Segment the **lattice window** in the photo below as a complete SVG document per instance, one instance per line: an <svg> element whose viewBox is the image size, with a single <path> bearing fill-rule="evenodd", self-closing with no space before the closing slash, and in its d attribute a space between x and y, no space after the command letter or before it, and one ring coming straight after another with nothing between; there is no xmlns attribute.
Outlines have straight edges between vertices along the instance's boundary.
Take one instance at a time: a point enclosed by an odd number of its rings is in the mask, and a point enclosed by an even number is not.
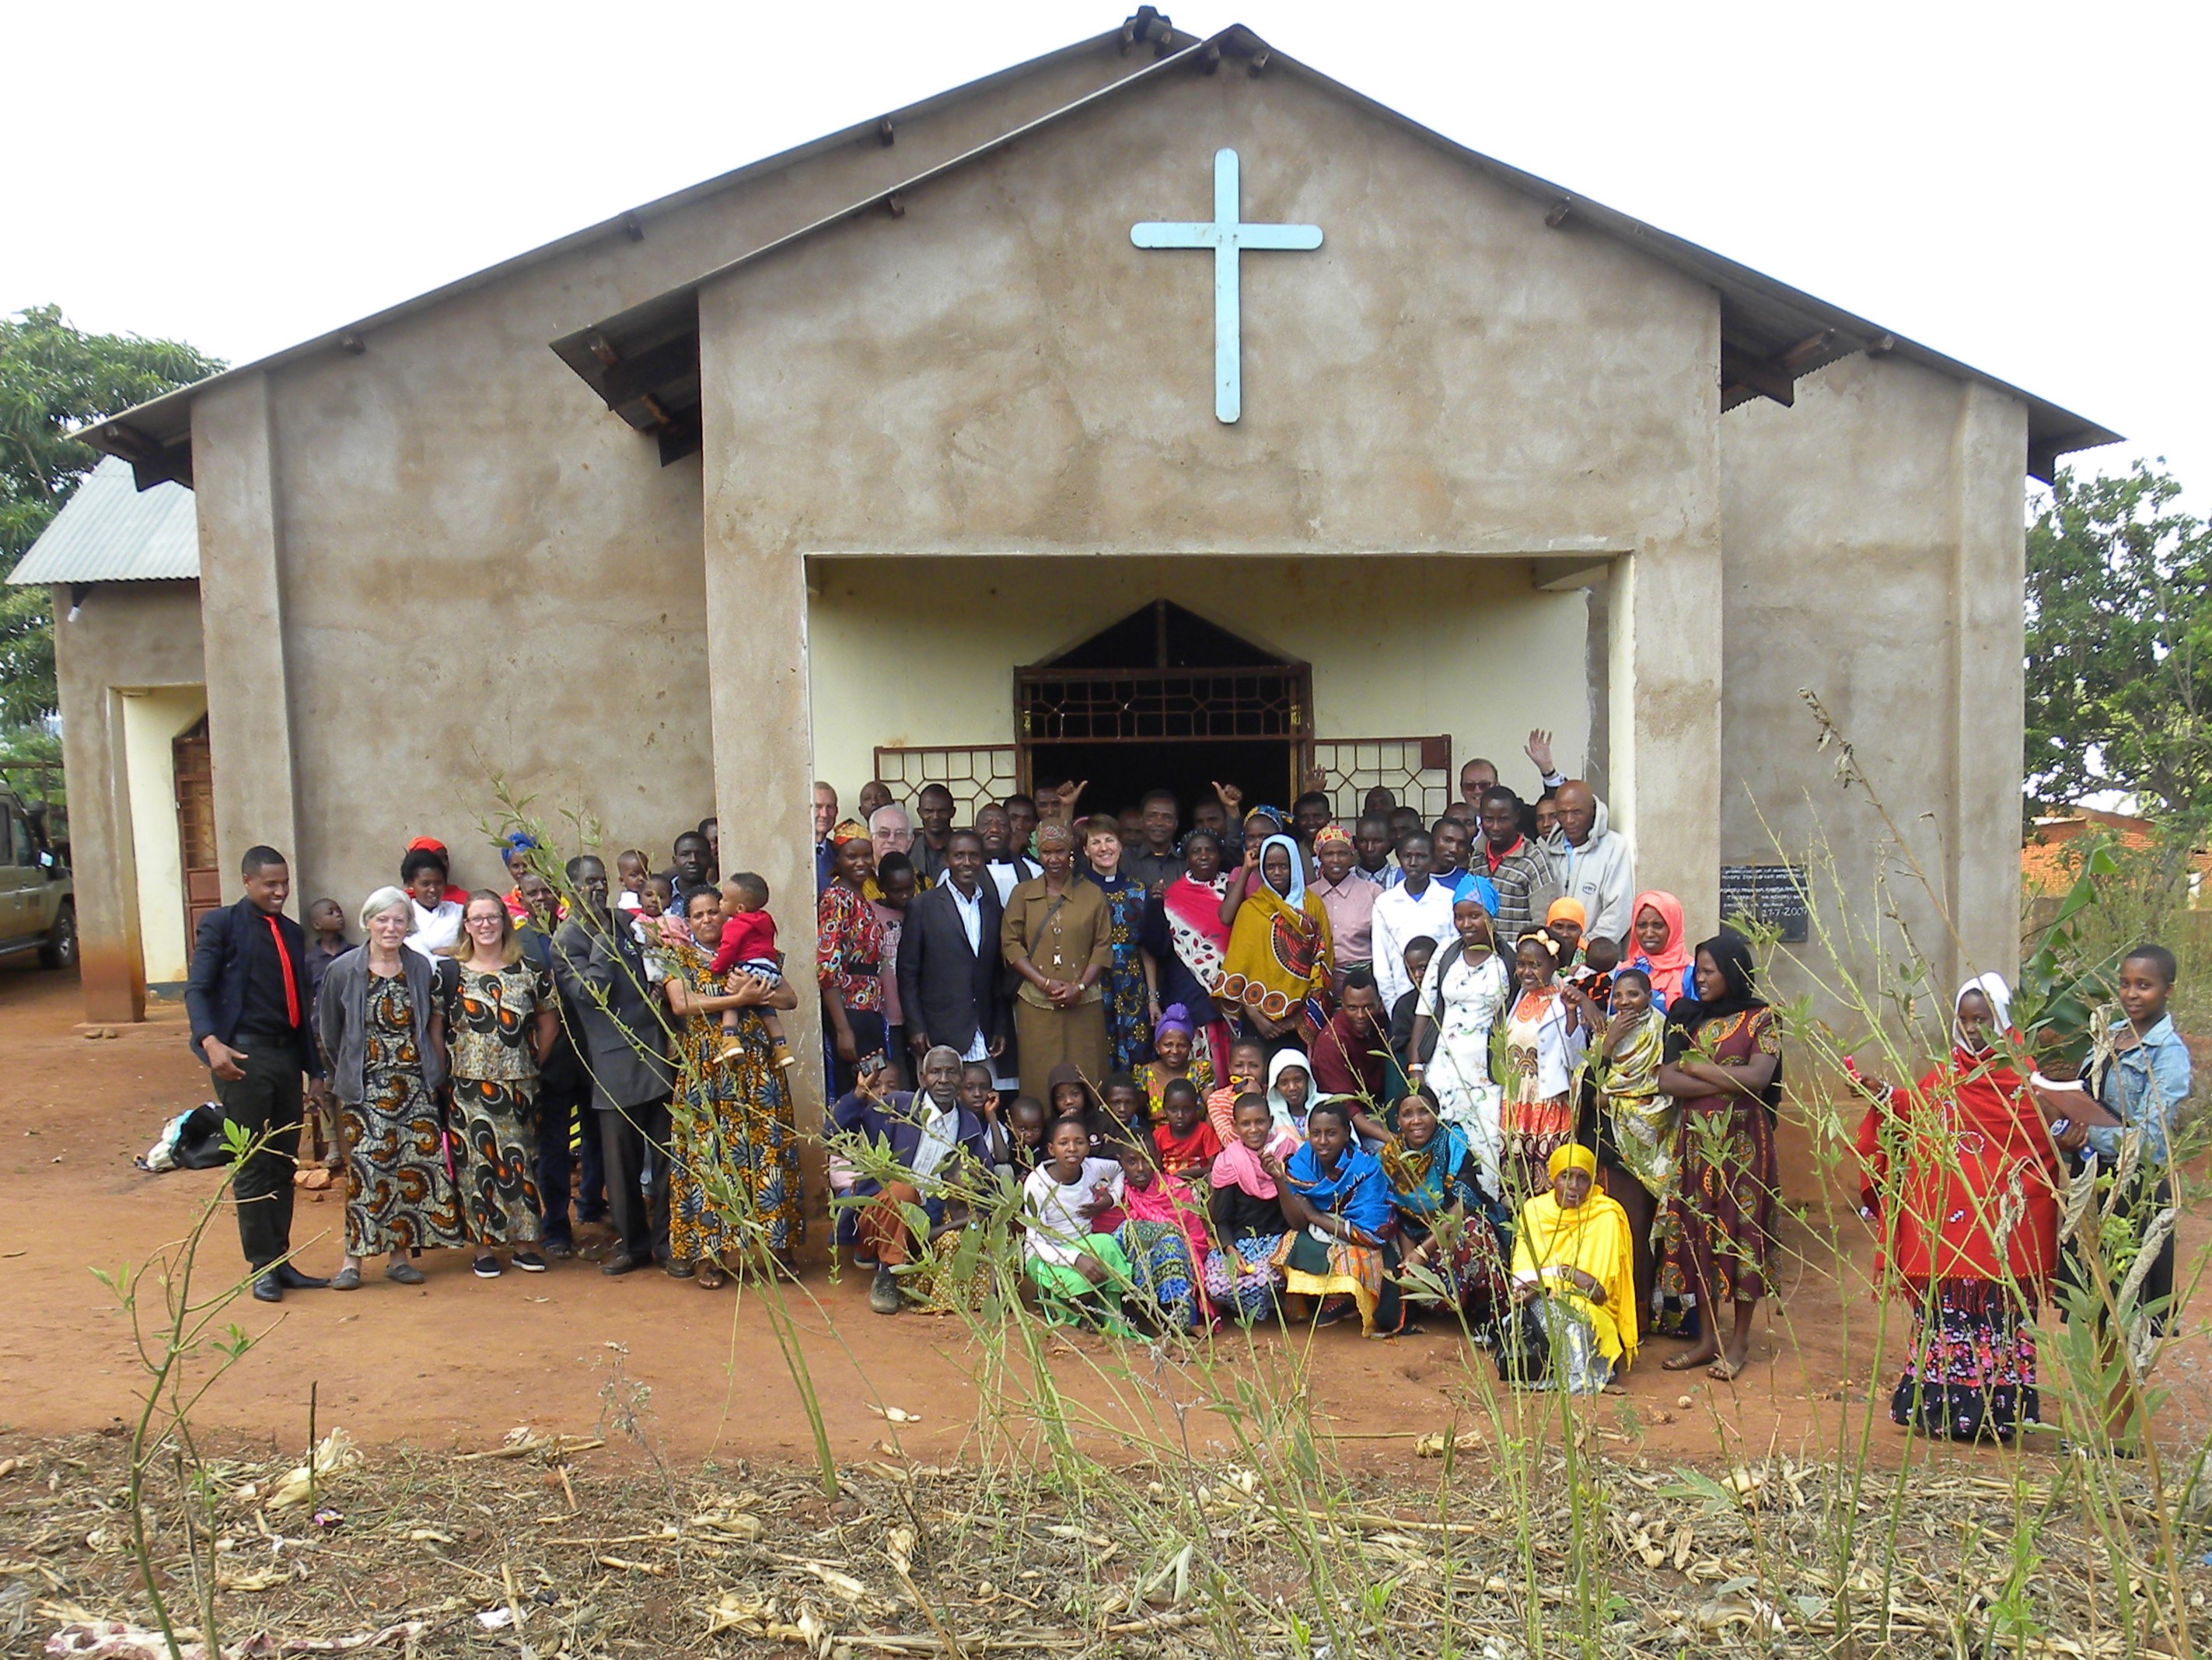
<svg viewBox="0 0 2212 1660"><path fill-rule="evenodd" d="M1195 670L1094 670L1024 669L1018 672L1018 695L1024 735L1032 743L1110 740L1297 739L1304 732L1310 674L1302 666Z"/></svg>
<svg viewBox="0 0 2212 1660"><path fill-rule="evenodd" d="M1315 739L1312 745L1313 766L1323 777L1320 787L1329 795L1339 820L1348 826L1360 812L1367 791L1378 786L1389 789L1400 804L1419 808L1425 820L1438 818L1453 798L1452 743L1447 736L1370 739Z"/></svg>
<svg viewBox="0 0 2212 1660"><path fill-rule="evenodd" d="M878 747L875 751L875 777L889 787L901 803L911 808L924 785L942 783L952 794L956 806L956 823L969 824L976 807L1017 793L1017 751L1012 744L959 747Z"/></svg>

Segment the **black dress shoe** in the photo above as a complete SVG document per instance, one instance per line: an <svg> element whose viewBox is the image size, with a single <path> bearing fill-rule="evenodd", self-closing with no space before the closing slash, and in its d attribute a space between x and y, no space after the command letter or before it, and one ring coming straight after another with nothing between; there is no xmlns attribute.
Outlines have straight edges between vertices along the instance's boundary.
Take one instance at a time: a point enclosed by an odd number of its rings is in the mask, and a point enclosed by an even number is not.
<svg viewBox="0 0 2212 1660"><path fill-rule="evenodd" d="M277 1270L272 1269L256 1276L251 1292L255 1299L267 1303L282 1303L283 1296L283 1285Z"/></svg>
<svg viewBox="0 0 2212 1660"><path fill-rule="evenodd" d="M286 1262L276 1267L273 1273L280 1286L285 1289L302 1290L327 1288L330 1282L328 1279L307 1275Z"/></svg>
<svg viewBox="0 0 2212 1660"><path fill-rule="evenodd" d="M631 1273L641 1265L626 1253L617 1252L600 1262L600 1273L609 1276L617 1276Z"/></svg>

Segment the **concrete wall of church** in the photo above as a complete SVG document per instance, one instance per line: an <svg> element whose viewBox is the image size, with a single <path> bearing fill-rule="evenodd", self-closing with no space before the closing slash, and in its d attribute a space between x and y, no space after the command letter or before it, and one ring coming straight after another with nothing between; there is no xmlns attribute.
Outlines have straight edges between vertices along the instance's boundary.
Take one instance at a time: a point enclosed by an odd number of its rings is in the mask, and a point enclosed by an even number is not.
<svg viewBox="0 0 2212 1660"><path fill-rule="evenodd" d="M1912 955L1926 959L1939 1018L1952 988L1970 972L2015 970L2019 924L2026 409L2015 399L1898 360L1847 359L1799 383L1796 408L1749 404L1722 418L1726 605L1722 854L1729 863L1810 862L1816 876L1817 925L1808 965L1781 976L1785 991L1834 980L1838 957L1869 990L1888 989ZM1798 690L1817 692L1871 787L1844 789ZM1846 1012L1824 996L1822 1013Z"/></svg>
<svg viewBox="0 0 2212 1660"><path fill-rule="evenodd" d="M453 846L459 882L491 882L500 869L477 826L497 811L491 781L502 776L550 820L575 809L603 823L611 846L635 842L661 852L713 804L698 462L659 467L654 446L622 425L550 350L549 340L667 289L1147 63L1105 46L1067 55L957 102L902 113L895 142L836 143L751 183L711 184L643 215L641 241L617 229L365 332L360 356L332 350L226 383L198 401L194 446L210 655L224 670L211 694L220 841L228 880L244 844L269 838L293 851L298 891L354 901L395 875L404 841L430 832Z"/></svg>
<svg viewBox="0 0 2212 1660"><path fill-rule="evenodd" d="M1171 76L909 192L901 218L869 215L710 283L701 295L708 577L724 831L792 850L771 885L802 883L810 755L802 557L809 553L1237 556L1628 555L1608 599L1615 635L1610 740L1617 806L1645 862L1696 908L1717 890L1720 636L1717 305L1711 292L1593 232L1545 227L1544 209L1361 106L1292 73ZM1250 254L1243 263L1243 421L1217 423L1212 401L1213 273L1203 254L1132 247L1133 222L1206 215L1217 147L1241 152L1245 219L1321 224L1320 251ZM1408 617L1352 599L1338 623L1385 638ZM1070 623L1070 638L1114 619L1112 610ZM1578 650L1560 677L1583 684Z"/></svg>
<svg viewBox="0 0 2212 1660"><path fill-rule="evenodd" d="M100 584L88 595L75 620L68 620L69 590L54 590L56 655L65 768L69 778L73 873L87 1019L129 1022L143 1017L146 972L142 953L139 879L133 853L133 811L125 760L123 690L198 687L204 678L198 584L188 581ZM181 916L182 892L173 898Z"/></svg>
<svg viewBox="0 0 2212 1660"><path fill-rule="evenodd" d="M1562 763L1575 766L1587 752L1590 713L1583 672L1589 603L1583 592L1553 594L1532 589L1525 562L1370 558L1321 562L1133 557L1121 560L825 559L815 562L809 604L811 709L817 766L847 800L872 772L876 745L954 745L1014 742L1011 669L1049 657L1156 598L1166 598L1272 651L1313 666L1315 733L1324 738L1452 735L1455 764L1481 754L1497 759L1505 779L1527 790L1531 769L1520 751L1532 727L1551 727Z"/></svg>

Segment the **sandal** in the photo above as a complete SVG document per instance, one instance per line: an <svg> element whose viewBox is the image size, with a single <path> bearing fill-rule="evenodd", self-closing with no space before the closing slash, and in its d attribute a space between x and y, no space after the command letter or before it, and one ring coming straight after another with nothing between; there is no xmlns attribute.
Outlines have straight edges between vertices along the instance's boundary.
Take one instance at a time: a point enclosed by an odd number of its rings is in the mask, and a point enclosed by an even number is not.
<svg viewBox="0 0 2212 1660"><path fill-rule="evenodd" d="M346 1266L331 1279L329 1288L342 1291L351 1291L360 1288L362 1282L361 1272L357 1267Z"/></svg>
<svg viewBox="0 0 2212 1660"><path fill-rule="evenodd" d="M695 1278L700 1288L708 1290L721 1289L726 1283L726 1274L719 1263L708 1262L701 1263L696 1269Z"/></svg>
<svg viewBox="0 0 2212 1660"><path fill-rule="evenodd" d="M424 1284L426 1275L405 1259L394 1259L387 1263L383 1274L388 1280L404 1285L415 1286Z"/></svg>

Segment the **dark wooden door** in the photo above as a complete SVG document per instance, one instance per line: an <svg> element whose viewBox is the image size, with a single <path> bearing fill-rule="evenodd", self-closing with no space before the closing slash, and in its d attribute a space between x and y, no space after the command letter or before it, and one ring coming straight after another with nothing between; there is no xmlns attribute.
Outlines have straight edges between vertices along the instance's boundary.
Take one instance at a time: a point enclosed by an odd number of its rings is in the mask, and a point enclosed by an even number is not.
<svg viewBox="0 0 2212 1660"><path fill-rule="evenodd" d="M200 918L222 905L221 877L215 830L213 781L207 719L204 717L173 743L173 763L185 913L187 950L196 936Z"/></svg>

